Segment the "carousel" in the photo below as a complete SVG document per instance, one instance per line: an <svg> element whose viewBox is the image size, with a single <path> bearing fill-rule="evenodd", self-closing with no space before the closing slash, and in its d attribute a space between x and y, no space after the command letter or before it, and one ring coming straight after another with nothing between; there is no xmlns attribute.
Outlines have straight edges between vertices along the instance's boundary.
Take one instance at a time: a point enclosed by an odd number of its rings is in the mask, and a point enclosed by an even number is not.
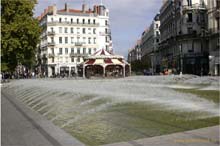
<svg viewBox="0 0 220 146"><path fill-rule="evenodd" d="M107 51L103 49L102 49L93 54L93 55L86 57L82 65L83 69L83 77L89 78L92 77L99 77L116 78L130 76L131 70L130 64L127 62L125 60L123 56L117 55L112 54Z"/></svg>

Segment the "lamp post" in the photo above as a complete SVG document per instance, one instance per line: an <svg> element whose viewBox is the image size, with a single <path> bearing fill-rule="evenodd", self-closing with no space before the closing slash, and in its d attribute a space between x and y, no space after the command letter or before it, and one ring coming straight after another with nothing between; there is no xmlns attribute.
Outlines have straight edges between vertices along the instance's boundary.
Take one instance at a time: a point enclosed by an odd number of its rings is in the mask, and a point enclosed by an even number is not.
<svg viewBox="0 0 220 146"><path fill-rule="evenodd" d="M209 71L210 75L213 75L213 63L214 65L213 60L214 56L209 55Z"/></svg>
<svg viewBox="0 0 220 146"><path fill-rule="evenodd" d="M59 72L59 52L58 54L57 58L58 56L57 68L57 74L61 74Z"/></svg>
<svg viewBox="0 0 220 146"><path fill-rule="evenodd" d="M182 76L183 70L183 58L182 49L182 45L179 45L180 53L180 67L181 65L180 70L180 76Z"/></svg>
<svg viewBox="0 0 220 146"><path fill-rule="evenodd" d="M151 61L152 71L152 75L154 75L154 52L150 55L151 57Z"/></svg>

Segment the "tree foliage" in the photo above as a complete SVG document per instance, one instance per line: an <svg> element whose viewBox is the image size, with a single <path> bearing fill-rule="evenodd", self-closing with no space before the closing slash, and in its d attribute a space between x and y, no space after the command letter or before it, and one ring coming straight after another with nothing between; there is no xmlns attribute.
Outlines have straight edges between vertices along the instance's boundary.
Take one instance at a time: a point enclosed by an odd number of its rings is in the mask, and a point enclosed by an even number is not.
<svg viewBox="0 0 220 146"><path fill-rule="evenodd" d="M39 41L40 33L40 28L38 24L38 20L33 17L33 10L36 3L36 0L1 0L1 22L2 26L1 33L1 67L2 71L8 70L9 71L13 71L18 64L19 63L28 67L30 67L33 65L35 56L35 52L37 45Z"/></svg>
<svg viewBox="0 0 220 146"><path fill-rule="evenodd" d="M151 66L150 60L145 60L147 59L143 60L137 60L131 63L132 69L132 71L137 72L143 72L144 69L149 69Z"/></svg>

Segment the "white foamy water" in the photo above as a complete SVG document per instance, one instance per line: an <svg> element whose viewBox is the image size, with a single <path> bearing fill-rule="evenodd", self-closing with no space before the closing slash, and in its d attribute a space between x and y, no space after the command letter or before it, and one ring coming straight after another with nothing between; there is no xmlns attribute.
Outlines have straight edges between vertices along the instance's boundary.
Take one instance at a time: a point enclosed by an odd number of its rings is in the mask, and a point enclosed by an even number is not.
<svg viewBox="0 0 220 146"><path fill-rule="evenodd" d="M101 80L103 79L93 80L65 80L53 79L43 80L39 79L31 80L22 80L14 81L6 85L11 90L15 90L14 93L19 92L19 97L22 98L22 94L26 95L31 96L30 94L23 92L28 89L35 90L39 90L43 94L48 94L38 103L31 108L34 108L44 102L48 102L53 101L54 106L59 110L61 115L68 111L68 108L62 107L72 99L78 97L91 95L96 97L89 100L81 102L78 106L83 106L92 102L98 99L104 98L111 99L111 101L115 103L128 102L143 102L157 104L165 110L169 110L186 111L192 112L197 111L207 113L207 117L219 116L219 105L211 101L196 96L191 94L187 94L176 92L171 88L185 88L189 89L194 88L198 88L219 89L219 77L200 77L187 75L182 77L176 76L157 76L147 77L141 76L131 77L120 79L109 79ZM108 106L104 104L97 106L97 107L84 112L80 115L71 119L66 123L62 126L65 126L74 121L81 118L81 116L105 109L113 103L106 103ZM67 98L61 98L58 93L65 93L72 94ZM56 92L55 95L50 95L47 93L50 92ZM55 119L60 116L60 115L56 115ZM205 83L205 87L201 87L201 83L203 86ZM69 107L69 109L74 109L74 107ZM28 100L28 97L23 98ZM45 107L41 107L40 111L42 109ZM49 104L50 107L53 104ZM30 104L34 102L32 101ZM37 95L35 91L34 92Z"/></svg>

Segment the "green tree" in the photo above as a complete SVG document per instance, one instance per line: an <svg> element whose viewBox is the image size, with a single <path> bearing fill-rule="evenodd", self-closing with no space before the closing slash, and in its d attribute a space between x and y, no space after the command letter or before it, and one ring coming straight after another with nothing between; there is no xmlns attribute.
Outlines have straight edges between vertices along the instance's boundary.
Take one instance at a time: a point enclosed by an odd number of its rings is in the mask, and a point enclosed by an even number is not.
<svg viewBox="0 0 220 146"><path fill-rule="evenodd" d="M137 72L143 72L144 69L148 69L152 66L151 65L149 58L148 60L146 59L142 60L137 60L131 63L132 71Z"/></svg>
<svg viewBox="0 0 220 146"><path fill-rule="evenodd" d="M37 19L33 17L33 10L36 3L36 0L1 0L1 67L2 71L14 71L14 70L18 64L19 63L28 67L30 67L34 64L36 47L39 42L39 39L41 30L39 26L39 23Z"/></svg>

